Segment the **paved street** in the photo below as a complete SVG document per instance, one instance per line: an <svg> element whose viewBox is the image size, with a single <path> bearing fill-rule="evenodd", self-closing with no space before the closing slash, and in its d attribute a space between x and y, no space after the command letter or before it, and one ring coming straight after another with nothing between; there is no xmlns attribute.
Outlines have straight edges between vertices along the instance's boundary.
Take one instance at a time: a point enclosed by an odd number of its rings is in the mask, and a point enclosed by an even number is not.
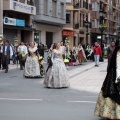
<svg viewBox="0 0 120 120"><path fill-rule="evenodd" d="M6 74L1 69L0 74L0 120L102 120L99 118L94 116L93 114L97 96L99 92L106 74L107 60L104 61L106 62L100 63L100 67L94 67L94 62L90 62L79 66L69 68L69 73L71 86L67 89L50 89L44 88L43 82L44 78L34 79L27 79L23 77L23 71L21 71L15 66L11 65L8 74Z"/></svg>

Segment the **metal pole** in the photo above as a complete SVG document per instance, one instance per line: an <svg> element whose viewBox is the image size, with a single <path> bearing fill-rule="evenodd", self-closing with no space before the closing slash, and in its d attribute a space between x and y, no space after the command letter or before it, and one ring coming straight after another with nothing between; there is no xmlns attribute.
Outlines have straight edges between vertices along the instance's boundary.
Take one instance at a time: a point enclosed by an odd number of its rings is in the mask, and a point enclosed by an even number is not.
<svg viewBox="0 0 120 120"><path fill-rule="evenodd" d="M88 27L87 25L86 30L87 30L86 37L86 45L88 45Z"/></svg>
<svg viewBox="0 0 120 120"><path fill-rule="evenodd" d="M102 58L103 56L103 48L102 44L103 36L103 31L101 31L101 44L102 54Z"/></svg>

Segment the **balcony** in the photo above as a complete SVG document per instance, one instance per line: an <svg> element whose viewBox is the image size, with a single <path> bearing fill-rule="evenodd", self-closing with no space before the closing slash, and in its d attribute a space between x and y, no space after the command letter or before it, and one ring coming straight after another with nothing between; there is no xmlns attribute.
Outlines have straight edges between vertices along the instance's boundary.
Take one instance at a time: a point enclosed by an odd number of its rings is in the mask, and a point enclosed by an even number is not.
<svg viewBox="0 0 120 120"><path fill-rule="evenodd" d="M93 33L100 33L100 32L99 28L92 28L91 31Z"/></svg>
<svg viewBox="0 0 120 120"><path fill-rule="evenodd" d="M41 5L40 3L39 5L39 1L41 3L41 0L36 0L35 4L36 4L37 13L34 17L33 15L33 21L36 22L45 24L54 25L65 25L66 23L66 17L65 18L66 13L66 9L64 9L66 6L66 2L63 3L62 9L59 9L58 6L55 10L55 7L48 7L44 4L44 8L42 3ZM69 18L67 20L68 20L67 22L71 22L72 11L71 13L70 11L72 10L68 10L69 12L68 11L69 15L68 13L69 17L68 15ZM51 2L50 1L49 6L52 6L53 3ZM62 4L59 2L58 5L59 6ZM73 9L73 5L72 8L70 5L70 9L71 8ZM43 9L42 11L41 8L43 8Z"/></svg>
<svg viewBox="0 0 120 120"><path fill-rule="evenodd" d="M4 0L3 3L3 10L12 11L23 13L32 15L36 15L36 7L32 5L29 5L30 3L27 4L19 2L12 0Z"/></svg>

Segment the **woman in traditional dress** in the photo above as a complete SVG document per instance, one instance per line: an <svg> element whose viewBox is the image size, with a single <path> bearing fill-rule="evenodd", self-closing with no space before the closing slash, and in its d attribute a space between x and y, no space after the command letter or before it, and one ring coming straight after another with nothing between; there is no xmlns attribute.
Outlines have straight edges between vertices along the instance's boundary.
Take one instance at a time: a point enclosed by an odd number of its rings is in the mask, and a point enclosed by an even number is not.
<svg viewBox="0 0 120 120"><path fill-rule="evenodd" d="M94 114L97 116L109 119L112 119L117 120L115 119L120 119L120 41L117 41L116 47L113 53L110 64L106 77L104 82L100 93L98 97L98 100L96 105Z"/></svg>
<svg viewBox="0 0 120 120"><path fill-rule="evenodd" d="M87 61L86 57L85 52L81 44L78 46L78 59L80 64L82 64L82 63Z"/></svg>
<svg viewBox="0 0 120 120"><path fill-rule="evenodd" d="M32 42L30 47L28 49L28 54L25 65L24 76L27 77L33 78L36 77L42 77L44 74L44 68L42 64L42 59L39 54L37 46L34 42Z"/></svg>
<svg viewBox="0 0 120 120"><path fill-rule="evenodd" d="M52 66L47 70L44 82L45 86L49 88L65 88L69 87L70 84L69 81L68 73L65 65L63 61L62 54L60 48L60 43L55 44L57 43L55 43L53 47L51 59L52 63Z"/></svg>

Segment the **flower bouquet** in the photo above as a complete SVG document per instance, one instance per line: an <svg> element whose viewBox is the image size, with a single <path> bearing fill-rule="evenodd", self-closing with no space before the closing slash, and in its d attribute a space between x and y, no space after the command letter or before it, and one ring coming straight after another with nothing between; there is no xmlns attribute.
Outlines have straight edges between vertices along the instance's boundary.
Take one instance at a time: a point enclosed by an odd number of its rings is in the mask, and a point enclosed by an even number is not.
<svg viewBox="0 0 120 120"><path fill-rule="evenodd" d="M64 59L65 66L66 65L68 65L69 61L69 59Z"/></svg>
<svg viewBox="0 0 120 120"><path fill-rule="evenodd" d="M41 65L42 63L43 57L41 55L38 59L40 63Z"/></svg>

